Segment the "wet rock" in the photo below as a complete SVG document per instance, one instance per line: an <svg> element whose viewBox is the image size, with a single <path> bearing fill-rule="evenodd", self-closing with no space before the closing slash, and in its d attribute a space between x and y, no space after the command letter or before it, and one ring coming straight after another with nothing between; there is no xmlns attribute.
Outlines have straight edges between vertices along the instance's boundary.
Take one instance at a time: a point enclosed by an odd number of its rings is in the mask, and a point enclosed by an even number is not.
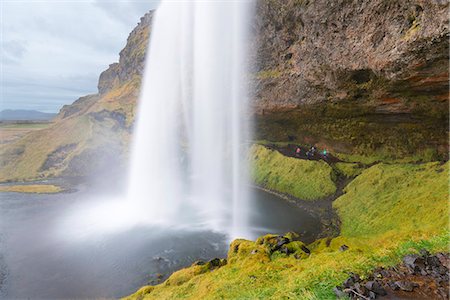
<svg viewBox="0 0 450 300"><path fill-rule="evenodd" d="M337 297L338 298L343 298L347 296L347 294L340 289L341 288L335 287L333 290L333 291Z"/></svg>
<svg viewBox="0 0 450 300"><path fill-rule="evenodd" d="M344 281L343 286L347 288L351 288L356 283L359 281L359 277L358 275L354 276L356 275L352 275Z"/></svg>
<svg viewBox="0 0 450 300"><path fill-rule="evenodd" d="M362 295L368 295L369 291L365 288L366 287L362 285L358 282L359 283L355 283L354 288L354 290L358 293Z"/></svg>
<svg viewBox="0 0 450 300"><path fill-rule="evenodd" d="M199 260L195 261L192 265L192 266L196 266L205 265L205 262L201 260Z"/></svg>
<svg viewBox="0 0 450 300"><path fill-rule="evenodd" d="M311 252L306 246L302 245L301 248L305 253L310 254Z"/></svg>
<svg viewBox="0 0 450 300"><path fill-rule="evenodd" d="M388 295L403 298L405 292L409 293L415 299L449 299L447 291L449 286L449 269L443 264L449 260L450 255L446 254L440 254L432 255L427 251L421 251L420 255L414 254L408 255L403 258L403 263L387 269L381 268L375 269L372 275L367 275L363 281L357 274L352 274L344 281L342 285L337 287L334 291L336 295L344 293L351 299L374 299Z"/></svg>
<svg viewBox="0 0 450 300"><path fill-rule="evenodd" d="M214 267L220 266L221 262L222 261L218 258L215 258L211 260L210 259L209 264Z"/></svg>
<svg viewBox="0 0 450 300"><path fill-rule="evenodd" d="M378 281L368 281L365 285L365 286L368 290L373 292L378 295L383 296L387 294L386 291L381 285Z"/></svg>
<svg viewBox="0 0 450 300"><path fill-rule="evenodd" d="M277 242L276 246L279 247L280 247L290 242L291 241L287 238L282 236L278 236L277 238Z"/></svg>
<svg viewBox="0 0 450 300"><path fill-rule="evenodd" d="M339 251L343 252L348 250L350 248L348 246L344 244L345 245L341 245L339 248Z"/></svg>
<svg viewBox="0 0 450 300"><path fill-rule="evenodd" d="M394 291L399 290L399 288L396 284L395 282L391 281L389 281L388 284L389 288Z"/></svg>
<svg viewBox="0 0 450 300"><path fill-rule="evenodd" d="M415 283L407 281L396 281L395 284L398 288L404 291L411 292L413 291L415 287L417 287L419 286Z"/></svg>
<svg viewBox="0 0 450 300"><path fill-rule="evenodd" d="M285 254L288 255L290 254L290 252L288 248L284 246L282 246L279 250L280 252Z"/></svg>
<svg viewBox="0 0 450 300"><path fill-rule="evenodd" d="M430 252L425 249L421 249L419 252L420 255L424 257L430 256Z"/></svg>
<svg viewBox="0 0 450 300"><path fill-rule="evenodd" d="M425 268L425 262L424 258L419 256L420 255L412 254L410 255L408 255L403 258L403 262L408 269L409 269L411 273L420 273L421 270Z"/></svg>

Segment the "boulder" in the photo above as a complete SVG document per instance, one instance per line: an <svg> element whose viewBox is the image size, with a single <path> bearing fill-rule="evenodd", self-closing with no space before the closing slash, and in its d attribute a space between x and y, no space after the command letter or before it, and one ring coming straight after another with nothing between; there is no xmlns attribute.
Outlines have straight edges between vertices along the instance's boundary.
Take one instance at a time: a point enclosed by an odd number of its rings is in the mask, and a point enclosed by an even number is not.
<svg viewBox="0 0 450 300"><path fill-rule="evenodd" d="M415 287L419 287L417 286L419 285L413 282L407 281L396 281L395 284L398 288L402 290L402 291L411 292L413 291Z"/></svg>

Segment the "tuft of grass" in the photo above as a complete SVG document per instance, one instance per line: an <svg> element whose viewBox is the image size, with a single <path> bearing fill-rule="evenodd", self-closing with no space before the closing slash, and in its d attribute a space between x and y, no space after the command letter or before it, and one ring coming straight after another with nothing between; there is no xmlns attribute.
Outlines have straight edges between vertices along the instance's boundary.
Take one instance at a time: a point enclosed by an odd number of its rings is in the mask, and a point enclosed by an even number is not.
<svg viewBox="0 0 450 300"><path fill-rule="evenodd" d="M264 79L278 78L283 74L278 70L264 70L257 73L256 74L256 78L261 80Z"/></svg>
<svg viewBox="0 0 450 300"><path fill-rule="evenodd" d="M39 185L33 184L35 185L13 185L5 186L7 185L0 186L0 192L9 192L28 193L57 193L63 191L61 187L53 185Z"/></svg>
<svg viewBox="0 0 450 300"><path fill-rule="evenodd" d="M252 174L252 178L257 185L280 192L290 194L298 198L306 200L314 200L326 197L335 193L336 187L333 181L334 171L328 164L323 161L314 161L297 159L284 156L277 151L272 150L260 145L253 145L250 150L250 160L253 166Z"/></svg>

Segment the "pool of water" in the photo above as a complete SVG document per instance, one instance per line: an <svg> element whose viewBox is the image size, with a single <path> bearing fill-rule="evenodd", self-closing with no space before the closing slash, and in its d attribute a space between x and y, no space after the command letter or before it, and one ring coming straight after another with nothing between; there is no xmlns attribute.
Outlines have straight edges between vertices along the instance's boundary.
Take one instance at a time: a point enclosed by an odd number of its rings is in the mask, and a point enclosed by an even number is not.
<svg viewBox="0 0 450 300"><path fill-rule="evenodd" d="M159 228L148 226L136 226L106 234L81 236L73 234L71 226L60 228L61 217L88 199L86 191L68 194L42 195L33 194L5 193L0 194L0 298L9 299L20 298L43 299L120 297L131 293L144 284L156 284L159 276L166 278L173 271L189 265L198 260L207 260L217 257L225 257L229 242L224 234L198 229ZM250 219L252 234L257 236L269 233L283 233L289 231L301 232L305 239L312 239L320 229L319 221L303 210L271 194L255 189L255 198Z"/></svg>

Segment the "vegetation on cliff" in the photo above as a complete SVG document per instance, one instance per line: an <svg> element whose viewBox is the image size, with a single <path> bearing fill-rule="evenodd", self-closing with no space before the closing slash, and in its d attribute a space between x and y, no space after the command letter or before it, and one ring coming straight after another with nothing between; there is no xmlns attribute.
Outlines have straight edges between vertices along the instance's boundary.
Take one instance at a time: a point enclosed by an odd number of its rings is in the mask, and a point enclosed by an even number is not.
<svg viewBox="0 0 450 300"><path fill-rule="evenodd" d="M252 179L258 185L265 188L292 195L300 199L309 200L314 200L326 197L335 193L336 187L333 181L334 171L328 164L323 161L300 160L298 159L285 157L277 151L268 149L266 147L254 144L250 150L251 165L252 163Z"/></svg>

